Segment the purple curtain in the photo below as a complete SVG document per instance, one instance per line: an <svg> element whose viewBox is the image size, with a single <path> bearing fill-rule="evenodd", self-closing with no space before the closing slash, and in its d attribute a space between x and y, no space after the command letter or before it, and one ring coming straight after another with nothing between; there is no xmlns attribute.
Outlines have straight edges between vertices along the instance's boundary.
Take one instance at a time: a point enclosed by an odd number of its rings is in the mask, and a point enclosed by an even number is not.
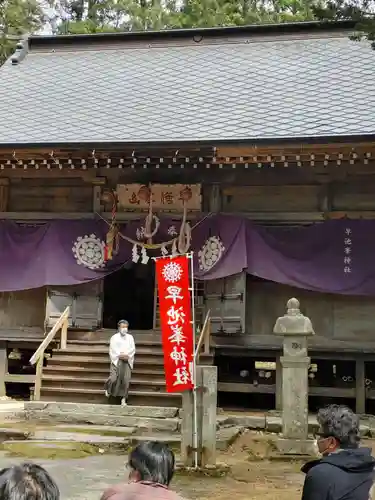
<svg viewBox="0 0 375 500"><path fill-rule="evenodd" d="M356 295L375 295L375 221L355 220L336 220L298 228L272 228L255 225L246 219L218 215L204 219L192 232L192 249L194 253L194 272L197 279L218 279L244 271L255 276L280 283L316 291ZM73 285L97 279L116 270L132 258L132 244L120 238L119 252L111 262L103 263L104 243L108 225L102 221L82 221L52 221L36 225L20 224L8 221L0 221L0 291L12 291L35 288L47 285ZM180 223L166 219L162 221L155 240L160 242L172 239L179 230ZM144 221L134 221L121 228L121 232L136 241L142 241ZM159 251L147 255L161 255Z"/></svg>

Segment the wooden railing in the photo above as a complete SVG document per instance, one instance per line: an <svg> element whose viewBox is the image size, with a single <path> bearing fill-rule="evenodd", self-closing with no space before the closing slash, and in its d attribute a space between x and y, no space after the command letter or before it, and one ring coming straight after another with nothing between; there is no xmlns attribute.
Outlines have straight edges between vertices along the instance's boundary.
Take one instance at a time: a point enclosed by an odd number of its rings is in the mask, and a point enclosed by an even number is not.
<svg viewBox="0 0 375 500"><path fill-rule="evenodd" d="M36 373L35 383L34 388L34 400L39 400L40 398L42 375L43 370L44 354L49 345L54 338L58 331L61 330L61 334L60 349L67 349L67 334L69 323L70 306L68 306L63 312L53 327L48 334L41 343L38 348L28 362L33 365L37 364Z"/></svg>
<svg viewBox="0 0 375 500"><path fill-rule="evenodd" d="M210 353L210 345L211 325L211 321L210 310L208 310L205 319L198 341L196 345L196 348L194 356L196 362L198 362L202 345L205 347L203 351L205 355Z"/></svg>

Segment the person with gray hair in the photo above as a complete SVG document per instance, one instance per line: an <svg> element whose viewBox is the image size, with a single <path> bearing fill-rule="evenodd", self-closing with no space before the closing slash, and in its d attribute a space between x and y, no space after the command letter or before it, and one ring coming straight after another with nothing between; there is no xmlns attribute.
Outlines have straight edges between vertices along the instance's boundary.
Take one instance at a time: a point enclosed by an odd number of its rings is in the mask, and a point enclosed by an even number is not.
<svg viewBox="0 0 375 500"><path fill-rule="evenodd" d="M111 337L110 342L109 355L111 363L110 368L110 375L105 384L105 394L107 398L121 398L121 405L126 406L132 370L133 370L134 359L136 350L133 336L128 332L129 322L121 319L118 323L118 332Z"/></svg>
<svg viewBox="0 0 375 500"><path fill-rule="evenodd" d="M310 461L301 468L306 475L303 489L302 500L368 500L371 496L374 477L374 471L375 461L369 448L360 447L359 417L348 407L339 405L331 405L319 410L317 417L319 430L316 436L318 449L323 458L318 460Z"/></svg>

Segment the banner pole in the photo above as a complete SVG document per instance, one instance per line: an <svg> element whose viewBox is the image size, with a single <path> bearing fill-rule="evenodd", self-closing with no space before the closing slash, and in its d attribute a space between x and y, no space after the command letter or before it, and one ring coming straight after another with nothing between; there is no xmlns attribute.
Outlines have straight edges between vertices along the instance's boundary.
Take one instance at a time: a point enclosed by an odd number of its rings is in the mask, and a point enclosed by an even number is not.
<svg viewBox="0 0 375 500"><path fill-rule="evenodd" d="M190 289L191 295L191 303L192 311L191 316L192 320L193 340L193 385L194 383L193 392L193 443L195 451L194 454L194 458L195 468L198 468L198 426L197 403L197 395L196 372L196 355L195 357L196 343L195 312L195 305L194 282L193 255L193 252L190 252L188 255L190 261L191 279L191 285Z"/></svg>

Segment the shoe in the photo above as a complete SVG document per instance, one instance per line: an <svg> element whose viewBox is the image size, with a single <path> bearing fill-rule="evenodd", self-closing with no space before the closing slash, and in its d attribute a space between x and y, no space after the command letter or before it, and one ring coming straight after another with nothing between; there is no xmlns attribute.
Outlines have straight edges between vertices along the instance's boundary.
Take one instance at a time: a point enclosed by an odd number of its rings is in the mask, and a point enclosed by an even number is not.
<svg viewBox="0 0 375 500"><path fill-rule="evenodd" d="M127 406L127 404L125 398L122 398L121 402L121 406L123 407Z"/></svg>
<svg viewBox="0 0 375 500"><path fill-rule="evenodd" d="M106 389L105 391L105 395L108 399L110 397L109 393Z"/></svg>

